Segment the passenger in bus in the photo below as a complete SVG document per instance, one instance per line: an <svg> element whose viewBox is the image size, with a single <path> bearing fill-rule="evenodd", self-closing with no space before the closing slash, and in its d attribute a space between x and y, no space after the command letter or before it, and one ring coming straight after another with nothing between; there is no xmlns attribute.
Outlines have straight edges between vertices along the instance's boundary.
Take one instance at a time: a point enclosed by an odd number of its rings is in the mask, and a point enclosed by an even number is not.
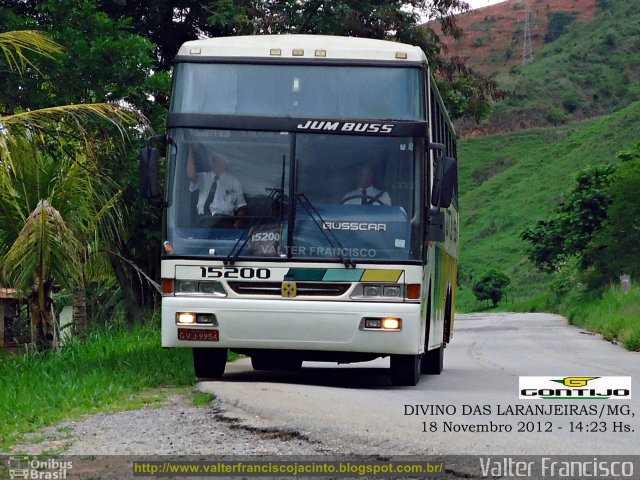
<svg viewBox="0 0 640 480"><path fill-rule="evenodd" d="M375 173L372 165L368 164L362 167L358 173L357 188L344 195L341 202L342 204L357 205L391 205L391 199L388 192L380 190L374 186L375 180Z"/></svg>
<svg viewBox="0 0 640 480"><path fill-rule="evenodd" d="M204 227L227 227L242 228L242 221L241 217L245 215L247 204L241 183L237 178L227 172L230 162L229 158L219 153L211 153L209 160L210 171L197 172L192 152L190 152L187 162L187 175L189 179L189 192L199 191L196 207L198 216L197 225Z"/></svg>

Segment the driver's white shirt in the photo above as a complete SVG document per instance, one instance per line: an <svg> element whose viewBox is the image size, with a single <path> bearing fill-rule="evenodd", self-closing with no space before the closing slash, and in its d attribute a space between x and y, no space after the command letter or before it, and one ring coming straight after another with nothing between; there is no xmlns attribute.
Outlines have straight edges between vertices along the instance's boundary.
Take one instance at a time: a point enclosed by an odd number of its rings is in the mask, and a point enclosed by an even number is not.
<svg viewBox="0 0 640 480"><path fill-rule="evenodd" d="M190 182L189 189L192 192L198 189L198 193L197 211L199 215L203 215L206 207L211 215L232 215L240 208L247 205L242 187L239 181L233 176L225 172L218 177L218 182L214 198L210 206L205 205L211 186L214 181L216 175L210 171L198 172L196 182Z"/></svg>
<svg viewBox="0 0 640 480"><path fill-rule="evenodd" d="M391 205L390 195L386 191L384 192L372 186L365 189L369 201L373 205L378 205L382 204L387 205ZM349 192L343 196L343 204L356 205L362 205L362 188L358 188ZM371 198L376 198L376 201L372 201Z"/></svg>

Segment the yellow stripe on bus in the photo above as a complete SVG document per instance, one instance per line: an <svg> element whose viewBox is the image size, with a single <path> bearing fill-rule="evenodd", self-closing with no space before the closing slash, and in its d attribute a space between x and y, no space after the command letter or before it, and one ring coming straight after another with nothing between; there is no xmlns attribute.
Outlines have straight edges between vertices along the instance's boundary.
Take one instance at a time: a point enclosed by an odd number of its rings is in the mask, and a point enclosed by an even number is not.
<svg viewBox="0 0 640 480"><path fill-rule="evenodd" d="M393 270L371 269L366 269L360 281L363 282L392 282L397 283L399 280L404 270Z"/></svg>

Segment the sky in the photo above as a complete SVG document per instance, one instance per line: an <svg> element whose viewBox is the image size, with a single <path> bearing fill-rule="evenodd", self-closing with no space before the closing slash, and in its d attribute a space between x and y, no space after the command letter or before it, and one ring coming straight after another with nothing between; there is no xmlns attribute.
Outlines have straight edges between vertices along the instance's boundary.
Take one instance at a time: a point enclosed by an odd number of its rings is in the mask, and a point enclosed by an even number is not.
<svg viewBox="0 0 640 480"><path fill-rule="evenodd" d="M466 0L466 1L470 6L473 9L479 8L494 4L499 3L506 0Z"/></svg>

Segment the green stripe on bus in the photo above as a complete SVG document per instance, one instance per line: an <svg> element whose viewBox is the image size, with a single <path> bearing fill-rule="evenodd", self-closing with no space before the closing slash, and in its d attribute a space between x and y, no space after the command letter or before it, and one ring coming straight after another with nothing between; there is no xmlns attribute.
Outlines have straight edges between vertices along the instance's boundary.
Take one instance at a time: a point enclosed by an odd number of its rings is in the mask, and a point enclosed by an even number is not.
<svg viewBox="0 0 640 480"><path fill-rule="evenodd" d="M284 279L287 281L322 281L327 269L297 268L290 268L286 275Z"/></svg>
<svg viewBox="0 0 640 480"><path fill-rule="evenodd" d="M322 280L325 281L348 282L352 282L359 281L363 274L364 270L360 269L328 269Z"/></svg>

